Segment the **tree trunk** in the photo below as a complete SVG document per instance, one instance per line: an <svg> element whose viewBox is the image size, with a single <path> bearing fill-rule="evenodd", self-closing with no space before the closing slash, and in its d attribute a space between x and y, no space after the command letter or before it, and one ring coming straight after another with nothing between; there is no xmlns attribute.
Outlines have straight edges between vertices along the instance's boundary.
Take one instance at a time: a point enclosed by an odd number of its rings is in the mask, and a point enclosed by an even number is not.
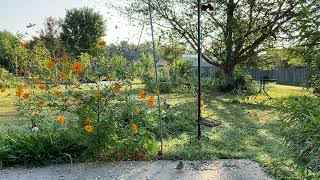
<svg viewBox="0 0 320 180"><path fill-rule="evenodd" d="M225 65L223 69L224 73L224 86L229 86L229 87L233 86L233 75L235 67L234 65L230 64L226 65Z"/></svg>

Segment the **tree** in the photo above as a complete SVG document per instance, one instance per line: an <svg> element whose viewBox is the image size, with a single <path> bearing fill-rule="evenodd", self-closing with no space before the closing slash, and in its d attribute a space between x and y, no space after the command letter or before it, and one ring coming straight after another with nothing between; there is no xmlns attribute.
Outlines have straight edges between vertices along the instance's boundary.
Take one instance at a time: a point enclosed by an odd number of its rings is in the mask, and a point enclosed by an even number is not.
<svg viewBox="0 0 320 180"><path fill-rule="evenodd" d="M67 50L69 52L76 56L80 55L81 52L86 53L93 55L97 52L97 42L101 37L105 35L106 28L105 27L103 17L102 15L90 8L85 7L85 8L74 9L68 10L62 24L61 38L63 45Z"/></svg>
<svg viewBox="0 0 320 180"><path fill-rule="evenodd" d="M202 37L203 59L209 63L222 69L224 73L224 81L226 86L232 84L235 66L239 64L245 64L251 56L267 49L276 42L279 35L289 32L293 20L297 13L297 6L300 2L296 0L218 0L214 1L210 1L214 8L212 12L202 12ZM169 38L183 39L195 52L197 49L197 25L196 0L183 0L179 1L173 0L151 0L151 5L155 21L165 34L170 34ZM148 0L130 0L129 4L124 12L135 15L147 15L148 11Z"/></svg>
<svg viewBox="0 0 320 180"><path fill-rule="evenodd" d="M1 32L0 33L0 66L2 66L6 69L12 71L14 67L14 63L11 58L11 54L14 47L18 42L18 38L11 33L7 31L3 31Z"/></svg>
<svg viewBox="0 0 320 180"><path fill-rule="evenodd" d="M311 0L306 4L301 4L300 8L299 17L297 20L297 24L299 24L298 28L299 32L300 32L298 36L299 40L299 45L301 50L300 53L306 63L307 63L309 72L308 75L309 75L307 85L309 88L313 90L316 95L320 96L320 51L320 32L319 28L320 24L320 11L319 13L320 2L317 0Z"/></svg>

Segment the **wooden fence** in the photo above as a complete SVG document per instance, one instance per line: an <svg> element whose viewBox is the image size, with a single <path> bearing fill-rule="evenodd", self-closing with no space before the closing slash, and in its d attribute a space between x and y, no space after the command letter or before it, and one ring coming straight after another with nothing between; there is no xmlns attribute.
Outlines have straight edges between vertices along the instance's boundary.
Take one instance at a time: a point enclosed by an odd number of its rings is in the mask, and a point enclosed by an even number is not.
<svg viewBox="0 0 320 180"><path fill-rule="evenodd" d="M272 70L262 70L250 68L246 69L244 69L244 72L250 75L251 75L254 80L258 80L262 79L266 77L270 79L276 79L278 84L295 85L303 85L306 83L307 75L307 69L304 67L297 67L295 68L276 69ZM215 78L215 75L218 70L219 72L219 68L211 66L212 67L201 67L201 77L205 79L211 79ZM197 76L197 67L193 67L195 76Z"/></svg>
<svg viewBox="0 0 320 180"><path fill-rule="evenodd" d="M297 68L291 68L281 69L267 70L251 69L247 69L243 70L248 74L251 75L254 80L257 80L265 78L274 79L276 79L278 84L297 85L303 85L306 83L307 75L307 69L304 67L299 67Z"/></svg>

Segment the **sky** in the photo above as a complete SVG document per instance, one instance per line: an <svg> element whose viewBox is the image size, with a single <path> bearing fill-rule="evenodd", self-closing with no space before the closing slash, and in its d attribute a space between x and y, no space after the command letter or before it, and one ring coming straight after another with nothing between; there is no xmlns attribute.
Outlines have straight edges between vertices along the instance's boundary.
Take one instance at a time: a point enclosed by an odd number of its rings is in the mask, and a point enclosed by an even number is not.
<svg viewBox="0 0 320 180"><path fill-rule="evenodd" d="M86 6L93 8L101 13L106 21L107 29L106 36L103 38L109 43L118 43L123 40L129 41L131 43L138 43L142 27L136 25L126 17L109 8L105 5L103 0L1 0L0 13L0 31L6 30L15 33L22 33L25 35L25 39L30 39L31 35L36 35L38 30L44 27L43 25L45 22L46 17L63 18L66 13L66 9L77 8ZM141 41L149 40L149 33L144 32ZM28 29L26 27L29 23L36 24L34 27Z"/></svg>

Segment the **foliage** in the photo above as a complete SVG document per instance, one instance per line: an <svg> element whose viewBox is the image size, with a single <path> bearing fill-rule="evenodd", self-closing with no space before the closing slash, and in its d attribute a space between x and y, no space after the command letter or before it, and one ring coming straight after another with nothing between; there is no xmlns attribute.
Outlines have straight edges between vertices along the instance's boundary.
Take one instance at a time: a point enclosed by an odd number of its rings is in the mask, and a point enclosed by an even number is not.
<svg viewBox="0 0 320 180"><path fill-rule="evenodd" d="M74 9L68 10L62 24L61 38L63 46L67 48L67 52L69 52L76 56L78 56L81 52L90 54L95 55L98 49L97 43L100 38L105 35L105 31L106 29L104 23L103 16L97 12L90 8L84 8Z"/></svg>
<svg viewBox="0 0 320 180"><path fill-rule="evenodd" d="M320 170L319 163L320 165L320 140L319 136L320 126L320 103L318 99L307 97L290 97L279 102L279 107L281 108L281 112L280 116L282 121L282 131L286 138L286 142L295 153L297 163L305 167L309 168L315 172L319 172Z"/></svg>
<svg viewBox="0 0 320 180"><path fill-rule="evenodd" d="M11 54L13 49L15 45L18 41L18 38L11 33L6 31L1 31L0 34L0 65L8 70L12 70L14 63L11 58L12 58Z"/></svg>
<svg viewBox="0 0 320 180"><path fill-rule="evenodd" d="M232 83L234 67L239 64L245 64L254 55L271 47L276 43L275 39L281 34L289 33L293 30L291 25L295 23L293 20L297 11L298 1L290 1L286 0L274 1L237 1L233 0L223 1L210 1L214 11L203 12L201 23L202 30L201 34L203 38L203 57L207 62L223 69L225 77L223 82L226 84ZM160 30L161 39L165 39L171 42L173 39L184 44L195 52L197 51L197 12L196 1L188 0L183 1L167 0L157 0L150 3L151 7L154 11L153 16L156 20L167 27ZM138 18L147 14L148 10L148 1L132 0L127 3L127 7L120 12L129 12L130 15ZM120 8L110 1L108 1L111 6L119 9Z"/></svg>

